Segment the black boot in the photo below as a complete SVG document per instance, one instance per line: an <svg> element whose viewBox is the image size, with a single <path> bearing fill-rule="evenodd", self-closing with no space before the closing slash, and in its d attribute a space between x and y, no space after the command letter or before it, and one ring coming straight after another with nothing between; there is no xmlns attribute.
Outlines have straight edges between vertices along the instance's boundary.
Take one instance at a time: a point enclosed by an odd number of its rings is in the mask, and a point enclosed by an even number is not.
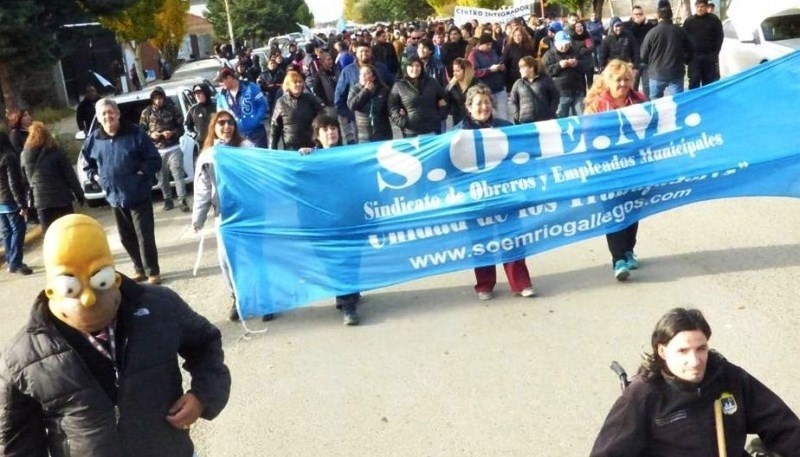
<svg viewBox="0 0 800 457"><path fill-rule="evenodd" d="M237 308L236 304L236 300L235 296L232 296L233 302L230 309L229 314L229 320L232 321L238 321L240 318Z"/></svg>

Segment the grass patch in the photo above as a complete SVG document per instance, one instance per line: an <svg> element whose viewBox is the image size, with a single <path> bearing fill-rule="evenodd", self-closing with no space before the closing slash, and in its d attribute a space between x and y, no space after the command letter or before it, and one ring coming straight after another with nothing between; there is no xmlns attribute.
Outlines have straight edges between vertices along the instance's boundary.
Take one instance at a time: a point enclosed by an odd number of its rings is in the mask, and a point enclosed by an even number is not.
<svg viewBox="0 0 800 457"><path fill-rule="evenodd" d="M83 144L83 141L74 140L74 133L64 133L55 135L57 142L69 159L69 163L74 164L76 163L78 155Z"/></svg>
<svg viewBox="0 0 800 457"><path fill-rule="evenodd" d="M37 108L33 113L34 119L42 122L49 126L54 123L58 122L65 118L71 118L75 116L75 111L69 108L60 108L45 107L41 108Z"/></svg>

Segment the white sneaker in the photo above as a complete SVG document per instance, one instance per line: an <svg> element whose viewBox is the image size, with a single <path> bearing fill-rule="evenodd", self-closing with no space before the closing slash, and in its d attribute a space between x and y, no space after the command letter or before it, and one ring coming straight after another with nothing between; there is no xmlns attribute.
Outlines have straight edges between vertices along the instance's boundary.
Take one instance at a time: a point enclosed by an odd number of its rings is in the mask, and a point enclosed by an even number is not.
<svg viewBox="0 0 800 457"><path fill-rule="evenodd" d="M477 296L479 300L485 301L490 300L493 298L493 292L489 291L487 292L477 292Z"/></svg>
<svg viewBox="0 0 800 457"><path fill-rule="evenodd" d="M527 298L533 297L535 296L535 292L534 288L529 286L529 287L524 288L523 290L518 293L519 296Z"/></svg>

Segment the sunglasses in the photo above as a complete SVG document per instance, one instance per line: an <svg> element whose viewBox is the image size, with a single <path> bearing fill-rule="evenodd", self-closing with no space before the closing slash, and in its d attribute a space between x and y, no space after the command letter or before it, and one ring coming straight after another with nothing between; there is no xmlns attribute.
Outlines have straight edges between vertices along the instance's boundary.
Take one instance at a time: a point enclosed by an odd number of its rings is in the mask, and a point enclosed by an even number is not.
<svg viewBox="0 0 800 457"><path fill-rule="evenodd" d="M216 124L221 127L226 125L231 126L235 126L237 122L233 119L228 118L230 119L226 119L218 120L217 119Z"/></svg>

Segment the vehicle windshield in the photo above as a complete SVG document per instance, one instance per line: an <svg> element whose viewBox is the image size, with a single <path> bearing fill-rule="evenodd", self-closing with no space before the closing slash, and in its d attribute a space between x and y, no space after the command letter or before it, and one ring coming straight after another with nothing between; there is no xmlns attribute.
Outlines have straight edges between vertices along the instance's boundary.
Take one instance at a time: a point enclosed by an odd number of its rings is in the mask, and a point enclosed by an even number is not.
<svg viewBox="0 0 800 457"><path fill-rule="evenodd" d="M789 14L791 15L776 16L766 19L761 25L764 36L767 41L780 41L800 38L800 14Z"/></svg>
<svg viewBox="0 0 800 457"><path fill-rule="evenodd" d="M149 99L140 100L132 101L118 104L121 114L121 119L125 120L139 126L140 117L143 110L151 104ZM180 106L177 96L168 97L169 101L177 106Z"/></svg>

